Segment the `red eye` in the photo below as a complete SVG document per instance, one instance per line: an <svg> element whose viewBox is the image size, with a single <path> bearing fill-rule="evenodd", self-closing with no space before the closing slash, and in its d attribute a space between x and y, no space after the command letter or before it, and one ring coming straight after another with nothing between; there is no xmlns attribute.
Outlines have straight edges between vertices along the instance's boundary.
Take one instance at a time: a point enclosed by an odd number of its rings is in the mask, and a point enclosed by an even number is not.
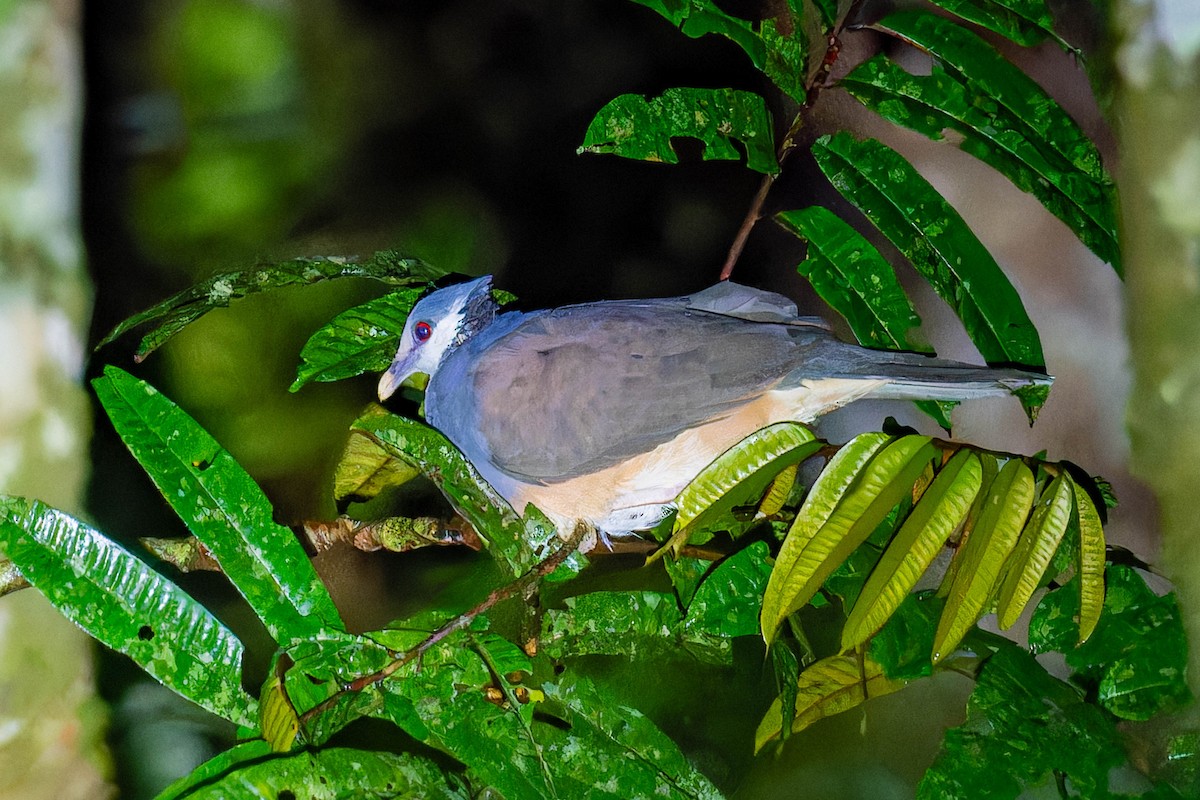
<svg viewBox="0 0 1200 800"><path fill-rule="evenodd" d="M421 321L414 326L414 334L416 339L421 342L428 340L432 334L432 328L427 322Z"/></svg>

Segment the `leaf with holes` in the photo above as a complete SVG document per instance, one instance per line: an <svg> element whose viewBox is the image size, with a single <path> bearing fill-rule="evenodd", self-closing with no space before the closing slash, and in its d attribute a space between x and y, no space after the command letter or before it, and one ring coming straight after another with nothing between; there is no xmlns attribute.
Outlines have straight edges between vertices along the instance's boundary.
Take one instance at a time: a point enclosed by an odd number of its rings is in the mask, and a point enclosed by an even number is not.
<svg viewBox="0 0 1200 800"><path fill-rule="evenodd" d="M751 92L729 89L670 88L659 97L649 98L634 94L621 95L608 103L599 111L589 126L578 153L613 154L627 158L672 164L679 162L671 140L678 137L695 138L704 144L703 160L741 160L741 155L731 142L735 139L743 143L746 154L746 165L755 171L773 174L778 173L770 116L762 97Z"/></svg>
<svg viewBox="0 0 1200 800"><path fill-rule="evenodd" d="M795 715L790 728L790 733L797 733L821 719L852 709L872 697L881 696L895 692L907 685L907 680L889 679L875 661L852 654L831 656L817 662L800 673ZM782 701L777 698L768 709L759 725L755 735L755 753L780 736L782 728Z"/></svg>
<svg viewBox="0 0 1200 800"><path fill-rule="evenodd" d="M653 9L691 38L714 34L726 37L743 49L757 68L797 103L805 100L804 82L807 71L808 42L805 35L803 5L800 0L788 0L773 7L780 13L756 23L727 14L715 0L633 0L638 3Z"/></svg>
<svg viewBox="0 0 1200 800"><path fill-rule="evenodd" d="M343 626L335 606L303 548L291 530L274 522L271 502L240 465L194 419L150 385L111 365L92 385L119 436L191 532L207 548L277 642L283 643L312 636L326 629L341 630Z"/></svg>
<svg viewBox="0 0 1200 800"><path fill-rule="evenodd" d="M826 516L823 511L830 501L823 490L815 501L813 510L806 513L807 499L783 544L764 597L762 624L764 637L769 645L785 618L808 602L834 570L871 534L897 504L912 492L914 484L936 452L929 436L905 436L890 443L875 455L869 438L863 450L870 450L872 456L853 476L852 485L836 501L836 506ZM820 525L812 531L812 521L821 517ZM819 494L815 485L809 499ZM834 467L832 460L827 470Z"/></svg>
<svg viewBox="0 0 1200 800"><path fill-rule="evenodd" d="M204 608L174 584L90 526L37 501L0 495L0 550L18 566L23 574L62 614L105 645L129 656L146 672L172 690L217 715L241 725L252 725L256 715L255 701L241 689L243 647L236 637Z"/></svg>
<svg viewBox="0 0 1200 800"><path fill-rule="evenodd" d="M856 647L881 628L909 594L953 532L964 520L979 490L982 478L982 468L977 457L966 449L961 449L939 471L886 550L865 584L844 626L842 638L843 650Z"/></svg>
<svg viewBox="0 0 1200 800"><path fill-rule="evenodd" d="M404 256L394 251L380 251L365 259L338 256L301 258L218 275L197 284L120 323L97 345L98 349L142 324L155 323L155 327L143 338L134 358L139 362L181 330L213 309L228 306L232 300L287 286L307 285L333 279L348 277L370 278L392 285L416 285L429 283L446 274L418 259Z"/></svg>
<svg viewBox="0 0 1200 800"><path fill-rule="evenodd" d="M875 247L844 221L823 207L813 206L801 210L780 212L776 218L783 226L809 243L807 257L796 269L809 280L817 294L848 322L858 341L868 347L930 352L929 348L916 345L908 338L909 332L920 324L920 320L904 292L892 268Z"/></svg>
<svg viewBox="0 0 1200 800"><path fill-rule="evenodd" d="M988 251L953 208L902 156L876 140L858 140L846 132L819 138L812 148L815 159L837 190L861 210L882 233L898 247L937 292L956 311L971 338L988 362L1010 362L1041 369L1044 363L1039 337L1014 288Z"/></svg>
<svg viewBox="0 0 1200 800"><path fill-rule="evenodd" d="M1012 458L1003 466L988 490L980 515L970 535L955 555L954 561L958 563L935 638L932 658L935 665L952 652L966 633L986 611L1008 559L1026 522L1034 499L1035 483L1031 470L1019 458Z"/></svg>

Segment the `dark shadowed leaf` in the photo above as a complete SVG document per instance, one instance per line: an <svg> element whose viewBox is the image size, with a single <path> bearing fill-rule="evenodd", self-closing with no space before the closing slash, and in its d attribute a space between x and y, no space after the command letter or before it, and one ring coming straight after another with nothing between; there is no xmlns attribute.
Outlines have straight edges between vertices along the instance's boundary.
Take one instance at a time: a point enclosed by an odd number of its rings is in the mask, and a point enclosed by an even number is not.
<svg viewBox="0 0 1200 800"><path fill-rule="evenodd" d="M1033 46L1052 36L1064 48L1071 49L1053 30L1053 18L1043 0L930 0L936 5L958 16L1025 46Z"/></svg>
<svg viewBox="0 0 1200 800"><path fill-rule="evenodd" d="M812 206L801 210L781 212L776 218L788 229L809 242L807 257L796 269L809 280L819 296L847 321L859 342L868 347L930 352L929 348L914 344L908 337L908 332L920 324L920 320L904 292L891 266L870 243L849 225L824 207Z"/></svg>
<svg viewBox="0 0 1200 800"><path fill-rule="evenodd" d="M394 356L408 313L422 293L421 288L408 288L377 298L343 312L313 334L300 352L301 363L295 380L289 389L294 392L310 381L335 381L369 372L380 372L387 368Z"/></svg>
<svg viewBox="0 0 1200 800"><path fill-rule="evenodd" d="M446 274L416 258L405 257L394 251L380 251L365 259L335 256L301 258L218 275L199 283L124 321L114 328L96 347L102 347L134 328L149 323L157 324L142 340L135 357L139 362L185 327L215 308L228 306L232 300L281 287L303 285L344 277L364 277L395 285L411 285L428 283Z"/></svg>
<svg viewBox="0 0 1200 800"><path fill-rule="evenodd" d="M165 578L91 527L37 501L0 495L0 548L62 614L105 645L126 654L158 681L213 713L242 725L254 724L256 702L241 689L242 644L202 606Z"/></svg>
<svg viewBox="0 0 1200 800"><path fill-rule="evenodd" d="M1085 702L1080 692L1053 677L1031 656L1015 644L1004 642L984 665L967 706L967 721L948 731L938 757L922 779L917 792L918 800L1015 800L1024 788L1042 783L1053 770L1065 774L1078 797L1095 798L1108 796L1108 771L1125 760L1116 729L1099 708Z"/></svg>
<svg viewBox="0 0 1200 800"><path fill-rule="evenodd" d="M913 75L884 55L877 55L857 67L839 84L875 112L896 123L936 139L942 139L945 130L955 131L958 146L1003 174L1019 188L1034 195L1053 214L1071 228L1080 239L1101 258L1121 268L1116 228L1115 186L1105 173L1097 177L1057 152L1041 135L1002 104L979 102L980 88L960 73L949 70L936 58L930 75ZM1047 108L1064 117L1066 113L1046 96ZM979 52L988 51L989 45L978 39ZM953 36L972 36L955 28Z"/></svg>
<svg viewBox="0 0 1200 800"><path fill-rule="evenodd" d="M796 102L803 102L805 97L804 83L807 69L807 42L804 32L801 0L789 0L775 5L781 16L766 19L757 24L726 13L715 0L633 0L638 3L653 9L667 19L689 37L696 38L709 34L718 34L731 40L744 50L755 66Z"/></svg>
<svg viewBox="0 0 1200 800"><path fill-rule="evenodd" d="M659 97L649 98L634 94L621 95L608 103L599 111L589 126L579 153L613 154L627 158L672 164L679 162L671 138L688 137L703 142L703 160L740 160L742 156L732 143L735 139L743 143L746 153L746 163L749 168L764 173L776 173L780 170L776 158L770 116L762 97L751 92L729 89L670 88Z"/></svg>
<svg viewBox="0 0 1200 800"><path fill-rule="evenodd" d="M1174 595L1156 596L1135 571L1122 565L1108 568L1104 611L1091 638L1077 646L1080 597L1076 579L1043 597L1030 622L1030 646L1036 651L1057 650L1065 653L1068 666L1076 671L1073 679L1095 692L1099 703L1119 718L1145 720L1162 711L1178 708L1191 697L1186 682L1187 646L1180 609Z"/></svg>
<svg viewBox="0 0 1200 800"><path fill-rule="evenodd" d="M871 660L854 654L830 656L817 662L800 673L795 715L790 729L792 733L801 731L819 720L845 711L862 704L867 699L892 693L904 687L909 681L885 677L880 666ZM755 752L759 751L767 744L780 736L782 726L781 701L777 698L768 709L755 734Z"/></svg>
<svg viewBox="0 0 1200 800"><path fill-rule="evenodd" d="M755 542L724 560L704 579L688 607L684 625L686 630L706 633L723 637L751 636L758 633L761 601L771 569L768 560L768 548L764 542Z"/></svg>
<svg viewBox="0 0 1200 800"><path fill-rule="evenodd" d="M819 165L840 193L853 203L899 248L944 300L955 310L981 354L989 363L1008 362L1041 369L1044 360L1038 335L1016 291L988 251L953 208L902 156L876 140L857 140L847 132L819 138L812 149Z"/></svg>
<svg viewBox="0 0 1200 800"><path fill-rule="evenodd" d="M908 595L879 632L871 638L867 651L869 657L877 663L889 678L910 680L927 676L932 673L931 651L938 620L944 607L944 601L931 591L924 591Z"/></svg>
<svg viewBox="0 0 1200 800"><path fill-rule="evenodd" d="M150 385L111 365L92 385L120 437L178 515L220 564L224 573L240 591L276 641L283 643L343 627L337 610L299 541L291 530L274 522L272 505L248 474L194 419Z"/></svg>

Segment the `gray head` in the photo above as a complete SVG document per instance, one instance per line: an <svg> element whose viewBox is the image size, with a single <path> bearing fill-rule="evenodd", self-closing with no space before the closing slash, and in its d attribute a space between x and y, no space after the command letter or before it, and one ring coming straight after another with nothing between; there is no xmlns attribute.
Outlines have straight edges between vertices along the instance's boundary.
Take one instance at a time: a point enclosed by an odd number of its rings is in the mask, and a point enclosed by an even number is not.
<svg viewBox="0 0 1200 800"><path fill-rule="evenodd" d="M498 306L491 296L491 275L434 291L416 303L408 316L394 360L379 382L378 393L381 401L393 394L397 388L414 375L421 373L432 376L448 353L489 324L495 317Z"/></svg>

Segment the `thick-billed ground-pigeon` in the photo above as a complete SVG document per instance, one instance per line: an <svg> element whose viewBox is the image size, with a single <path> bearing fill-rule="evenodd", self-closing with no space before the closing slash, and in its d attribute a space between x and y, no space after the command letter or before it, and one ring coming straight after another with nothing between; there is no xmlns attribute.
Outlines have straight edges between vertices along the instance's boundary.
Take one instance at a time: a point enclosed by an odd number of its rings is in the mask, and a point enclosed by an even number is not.
<svg viewBox="0 0 1200 800"><path fill-rule="evenodd" d="M1014 370L997 370L911 354L871 350L837 340L819 318L797 317L796 306L782 296L727 282L686 297L589 303L527 313L499 311L490 293L491 278L486 277L435 291L416 304L408 318L395 359L379 382L379 397L384 400L415 373L429 374L424 404L426 420L447 436L517 512L531 502L558 524L564 536L582 519L610 537L655 526L683 487L717 456L756 430L781 420L807 422L860 398L964 400L1050 382L1047 376Z"/></svg>

